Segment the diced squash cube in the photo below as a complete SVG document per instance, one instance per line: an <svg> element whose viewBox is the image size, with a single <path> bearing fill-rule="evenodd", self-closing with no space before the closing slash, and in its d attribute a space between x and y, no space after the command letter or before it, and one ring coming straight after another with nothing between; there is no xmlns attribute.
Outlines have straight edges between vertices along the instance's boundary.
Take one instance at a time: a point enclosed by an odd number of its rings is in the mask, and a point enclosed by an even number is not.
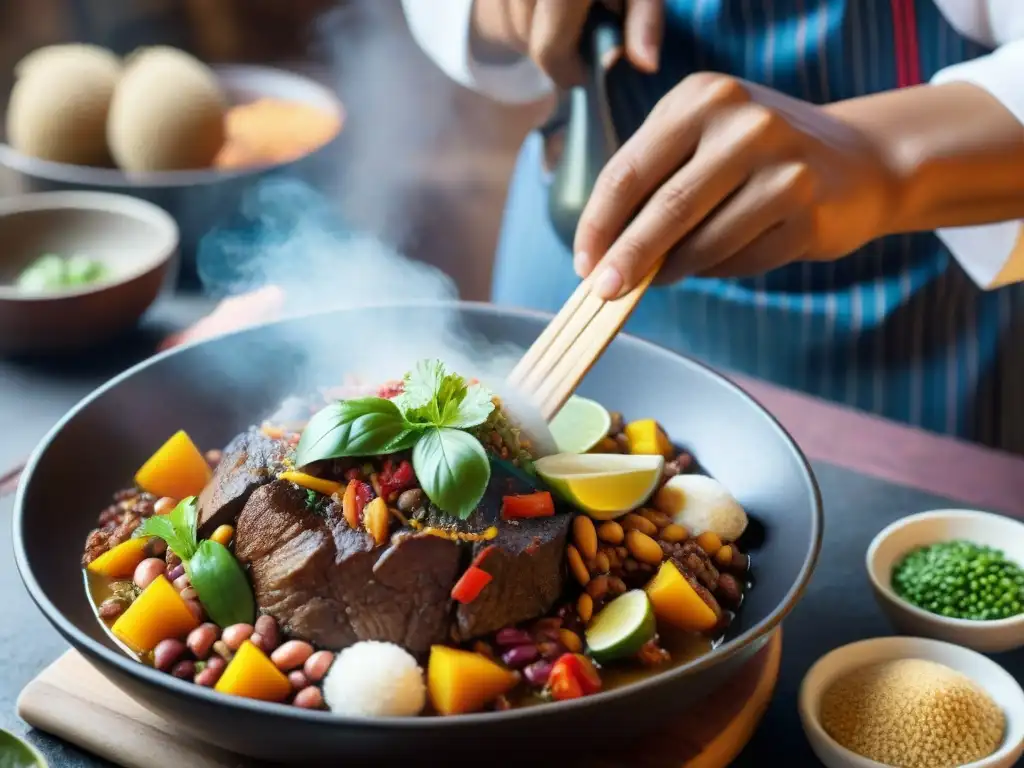
<svg viewBox="0 0 1024 768"><path fill-rule="evenodd" d="M705 632L714 628L719 620L715 612L702 598L681 573L671 560L666 560L661 566L657 574L646 587L646 591L653 607L656 619L678 629L696 632Z"/></svg>
<svg viewBox="0 0 1024 768"><path fill-rule="evenodd" d="M675 451L668 437L655 420L651 419L645 419L628 423L625 428L625 433L628 439L631 454L640 455L662 455L669 461L674 457Z"/></svg>
<svg viewBox="0 0 1024 768"><path fill-rule="evenodd" d="M145 589L115 622L112 627L113 634L135 652L140 653L153 650L160 641L171 638L183 638L200 623L173 585L161 574Z"/></svg>
<svg viewBox="0 0 1024 768"><path fill-rule="evenodd" d="M428 690L433 707L442 715L464 714L481 710L484 706L513 688L518 683L518 676L481 654L436 644L431 649L428 665L427 680Z"/></svg>
<svg viewBox="0 0 1024 768"><path fill-rule="evenodd" d="M198 496L212 476L212 472L206 460L185 431L179 431L166 441L144 464L136 473L135 481L139 488L157 496L174 498L180 500L190 496Z"/></svg>
<svg viewBox="0 0 1024 768"><path fill-rule="evenodd" d="M126 579L132 577L136 568L146 557L146 548L148 537L130 538L113 547L95 559L87 567L87 571L114 579Z"/></svg>
<svg viewBox="0 0 1024 768"><path fill-rule="evenodd" d="M216 684L215 690L226 694L272 702L283 702L292 692L290 681L263 652L251 642L246 640L232 658Z"/></svg>

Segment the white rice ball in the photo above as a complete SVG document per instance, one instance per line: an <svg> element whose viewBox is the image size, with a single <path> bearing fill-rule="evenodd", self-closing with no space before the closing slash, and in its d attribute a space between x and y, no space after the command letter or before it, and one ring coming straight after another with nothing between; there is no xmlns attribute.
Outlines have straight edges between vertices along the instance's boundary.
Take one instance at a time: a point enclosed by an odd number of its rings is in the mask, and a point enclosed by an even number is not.
<svg viewBox="0 0 1024 768"><path fill-rule="evenodd" d="M748 517L740 504L719 481L707 476L695 474L685 474L672 477L655 496L654 505L661 512L672 517L676 523L684 527L694 536L709 531L716 533L723 541L732 542L739 538L747 527Z"/></svg>
<svg viewBox="0 0 1024 768"><path fill-rule="evenodd" d="M331 711L338 714L361 716L415 716L421 712L426 702L426 689L423 673L414 657L403 648L392 643L376 641L361 641L345 649L337 655L323 683L324 698Z"/></svg>

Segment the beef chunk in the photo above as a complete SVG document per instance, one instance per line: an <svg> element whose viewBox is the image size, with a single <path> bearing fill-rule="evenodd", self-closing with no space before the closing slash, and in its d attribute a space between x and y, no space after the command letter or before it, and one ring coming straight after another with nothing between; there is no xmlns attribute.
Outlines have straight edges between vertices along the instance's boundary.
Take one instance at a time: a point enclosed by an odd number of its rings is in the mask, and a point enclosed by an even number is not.
<svg viewBox="0 0 1024 768"><path fill-rule="evenodd" d="M271 481L277 473L283 469L281 462L286 452L285 446L279 441L273 440L256 429L238 435L224 450L222 458L211 480L199 495L199 531L202 536L207 536L219 525L233 522L252 493L259 487Z"/></svg>
<svg viewBox="0 0 1024 768"><path fill-rule="evenodd" d="M447 637L450 611L450 591L460 573L460 553L458 544L438 537L405 532L396 534L387 548L375 548L368 534L347 527L338 504L329 504L321 516L305 508L305 494L287 482L275 481L254 491L236 521L235 546L238 559L249 566L259 610L274 616L289 634L335 651L363 639L389 641L421 654Z"/></svg>
<svg viewBox="0 0 1024 768"><path fill-rule="evenodd" d="M461 640L480 636L541 615L551 608L562 592L564 575L563 561L567 534L571 518L569 514L560 514L553 517L498 523L499 535L492 541L474 545L474 556L491 543L497 546L483 561L481 567L493 575L493 579L474 602L457 606L454 633Z"/></svg>

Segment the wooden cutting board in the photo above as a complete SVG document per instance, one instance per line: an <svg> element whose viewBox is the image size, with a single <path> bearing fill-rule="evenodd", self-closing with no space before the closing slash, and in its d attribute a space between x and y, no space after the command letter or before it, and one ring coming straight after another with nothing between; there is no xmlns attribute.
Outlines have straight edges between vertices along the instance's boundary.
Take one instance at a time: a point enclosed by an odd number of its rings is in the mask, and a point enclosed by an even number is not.
<svg viewBox="0 0 1024 768"><path fill-rule="evenodd" d="M67 652L29 683L18 698L18 713L27 723L125 768L254 768L259 763L196 740L126 696L74 650ZM589 756L578 764L590 768L621 768L626 765L653 768L725 768L749 741L771 699L778 675L782 647L781 628L763 650L743 667L729 683L679 717L678 727L669 727L655 737L645 737L642 748L625 749L621 755Z"/></svg>

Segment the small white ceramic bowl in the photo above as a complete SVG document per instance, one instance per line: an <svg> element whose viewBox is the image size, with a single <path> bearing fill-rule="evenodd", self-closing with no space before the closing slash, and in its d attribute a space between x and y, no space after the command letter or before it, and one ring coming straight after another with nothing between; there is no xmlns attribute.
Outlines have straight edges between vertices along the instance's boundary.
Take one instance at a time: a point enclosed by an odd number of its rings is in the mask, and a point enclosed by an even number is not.
<svg viewBox="0 0 1024 768"><path fill-rule="evenodd" d="M981 654L953 644L923 638L901 637L882 637L853 643L836 649L819 659L804 676L799 693L799 711L803 727L813 751L828 768L881 768L882 764L862 757L842 747L826 733L819 719L821 699L828 687L839 677L858 668L891 660L912 658L932 661L956 670L970 678L988 693L1002 709L1006 718L1006 730L1003 744L994 754L961 768L1011 768L1024 752L1024 691L1011 675L997 664Z"/></svg>
<svg viewBox="0 0 1024 768"><path fill-rule="evenodd" d="M866 557L866 568L877 601L893 625L903 633L940 639L988 653L1004 652L1024 646L1024 614L1004 619L985 621L946 618L921 609L900 598L891 587L891 574L894 566L911 550L940 542L960 539L1002 550L1008 558L1024 567L1024 524L1009 517L978 511L949 509L926 512L905 517L882 530L869 545Z"/></svg>

